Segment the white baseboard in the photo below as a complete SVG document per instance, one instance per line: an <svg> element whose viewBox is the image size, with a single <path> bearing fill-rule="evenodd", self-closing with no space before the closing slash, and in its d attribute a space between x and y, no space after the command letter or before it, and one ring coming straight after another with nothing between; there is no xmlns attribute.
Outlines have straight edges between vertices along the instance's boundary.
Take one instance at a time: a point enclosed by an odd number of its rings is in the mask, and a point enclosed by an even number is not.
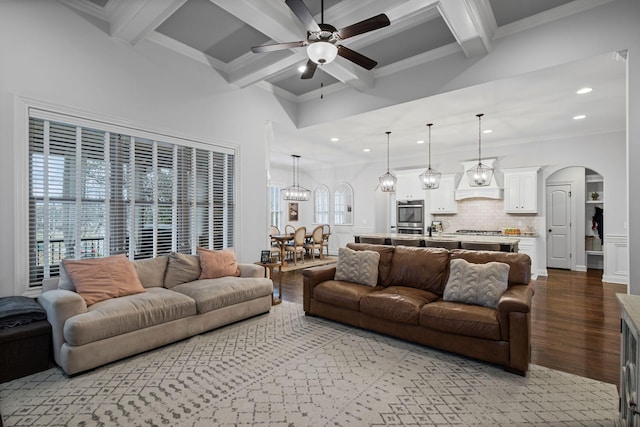
<svg viewBox="0 0 640 427"><path fill-rule="evenodd" d="M585 265L576 265L574 271L586 272L587 270L587 266Z"/></svg>

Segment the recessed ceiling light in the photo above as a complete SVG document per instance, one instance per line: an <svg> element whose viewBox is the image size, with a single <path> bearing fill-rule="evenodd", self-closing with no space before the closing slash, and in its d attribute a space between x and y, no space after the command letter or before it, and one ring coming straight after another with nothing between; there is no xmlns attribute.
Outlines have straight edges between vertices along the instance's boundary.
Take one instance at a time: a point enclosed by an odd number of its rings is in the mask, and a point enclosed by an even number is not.
<svg viewBox="0 0 640 427"><path fill-rule="evenodd" d="M418 139L417 144L424 144L425 141L423 140L419 140Z"/></svg>
<svg viewBox="0 0 640 427"><path fill-rule="evenodd" d="M580 89L575 93L580 94L586 94L591 92L592 90L593 89L589 87L585 87Z"/></svg>
<svg viewBox="0 0 640 427"><path fill-rule="evenodd" d="M581 120L586 118L586 115L577 115L572 118L575 120Z"/></svg>
<svg viewBox="0 0 640 427"><path fill-rule="evenodd" d="M306 69L306 65L300 65L302 66L298 67L298 71L301 73L304 73Z"/></svg>
<svg viewBox="0 0 640 427"><path fill-rule="evenodd" d="M368 152L372 151L368 148L366 148L362 150L364 151L362 152Z"/></svg>
<svg viewBox="0 0 640 427"><path fill-rule="evenodd" d="M487 130L483 130L482 133L487 134L494 132L490 129L485 129Z"/></svg>
<svg viewBox="0 0 640 427"><path fill-rule="evenodd" d="M333 137L329 140L332 142L338 142L339 140L339 138L335 137Z"/></svg>

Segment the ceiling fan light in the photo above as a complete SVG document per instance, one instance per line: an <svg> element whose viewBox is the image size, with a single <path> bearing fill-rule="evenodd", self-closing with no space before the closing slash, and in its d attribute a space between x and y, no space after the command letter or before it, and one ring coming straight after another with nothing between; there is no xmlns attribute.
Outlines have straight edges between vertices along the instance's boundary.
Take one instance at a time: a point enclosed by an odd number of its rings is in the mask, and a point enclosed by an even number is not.
<svg viewBox="0 0 640 427"><path fill-rule="evenodd" d="M318 42L310 43L307 48L307 52L309 59L315 63L320 65L327 64L333 61L336 57L338 52L338 48L333 44L328 42L320 41Z"/></svg>

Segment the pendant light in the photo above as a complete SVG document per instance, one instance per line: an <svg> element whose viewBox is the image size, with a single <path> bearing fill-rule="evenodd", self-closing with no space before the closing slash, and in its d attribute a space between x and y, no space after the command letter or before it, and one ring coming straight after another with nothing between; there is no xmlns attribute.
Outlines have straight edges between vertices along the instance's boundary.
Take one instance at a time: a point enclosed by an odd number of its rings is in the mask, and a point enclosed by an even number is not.
<svg viewBox="0 0 640 427"><path fill-rule="evenodd" d="M308 201L310 196L310 190L305 188L298 185L299 179L299 155L292 155L293 163L293 185L282 189L283 200L302 201Z"/></svg>
<svg viewBox="0 0 640 427"><path fill-rule="evenodd" d="M379 184L382 192L395 192L396 188L397 177L392 173L390 172L389 167L389 135L392 133L389 131L386 132L387 138L387 172L383 175L379 177Z"/></svg>
<svg viewBox="0 0 640 427"><path fill-rule="evenodd" d="M418 176L422 185L421 189L426 190L437 189L439 188L441 173L431 168L431 130L432 122L426 125L428 128L428 169Z"/></svg>
<svg viewBox="0 0 640 427"><path fill-rule="evenodd" d="M493 175L494 169L482 163L481 154L481 119L484 114L477 114L479 130L478 145L478 164L466 171L470 187L481 187L490 185Z"/></svg>

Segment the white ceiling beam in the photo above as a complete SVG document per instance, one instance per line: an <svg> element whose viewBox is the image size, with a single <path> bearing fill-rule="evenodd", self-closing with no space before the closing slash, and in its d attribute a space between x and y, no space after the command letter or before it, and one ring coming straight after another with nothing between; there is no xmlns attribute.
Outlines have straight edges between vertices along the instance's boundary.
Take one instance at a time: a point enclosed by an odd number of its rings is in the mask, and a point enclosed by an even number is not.
<svg viewBox="0 0 640 427"><path fill-rule="evenodd" d="M110 25L110 35L115 38L126 42L135 45L153 31L187 1L185 0L112 0L109 4L108 17L108 21Z"/></svg>
<svg viewBox="0 0 640 427"><path fill-rule="evenodd" d="M491 49L491 38L496 29L496 23L487 0L482 0L475 2L468 0L447 0L437 2L437 7L444 20L467 57L472 57L487 54Z"/></svg>

